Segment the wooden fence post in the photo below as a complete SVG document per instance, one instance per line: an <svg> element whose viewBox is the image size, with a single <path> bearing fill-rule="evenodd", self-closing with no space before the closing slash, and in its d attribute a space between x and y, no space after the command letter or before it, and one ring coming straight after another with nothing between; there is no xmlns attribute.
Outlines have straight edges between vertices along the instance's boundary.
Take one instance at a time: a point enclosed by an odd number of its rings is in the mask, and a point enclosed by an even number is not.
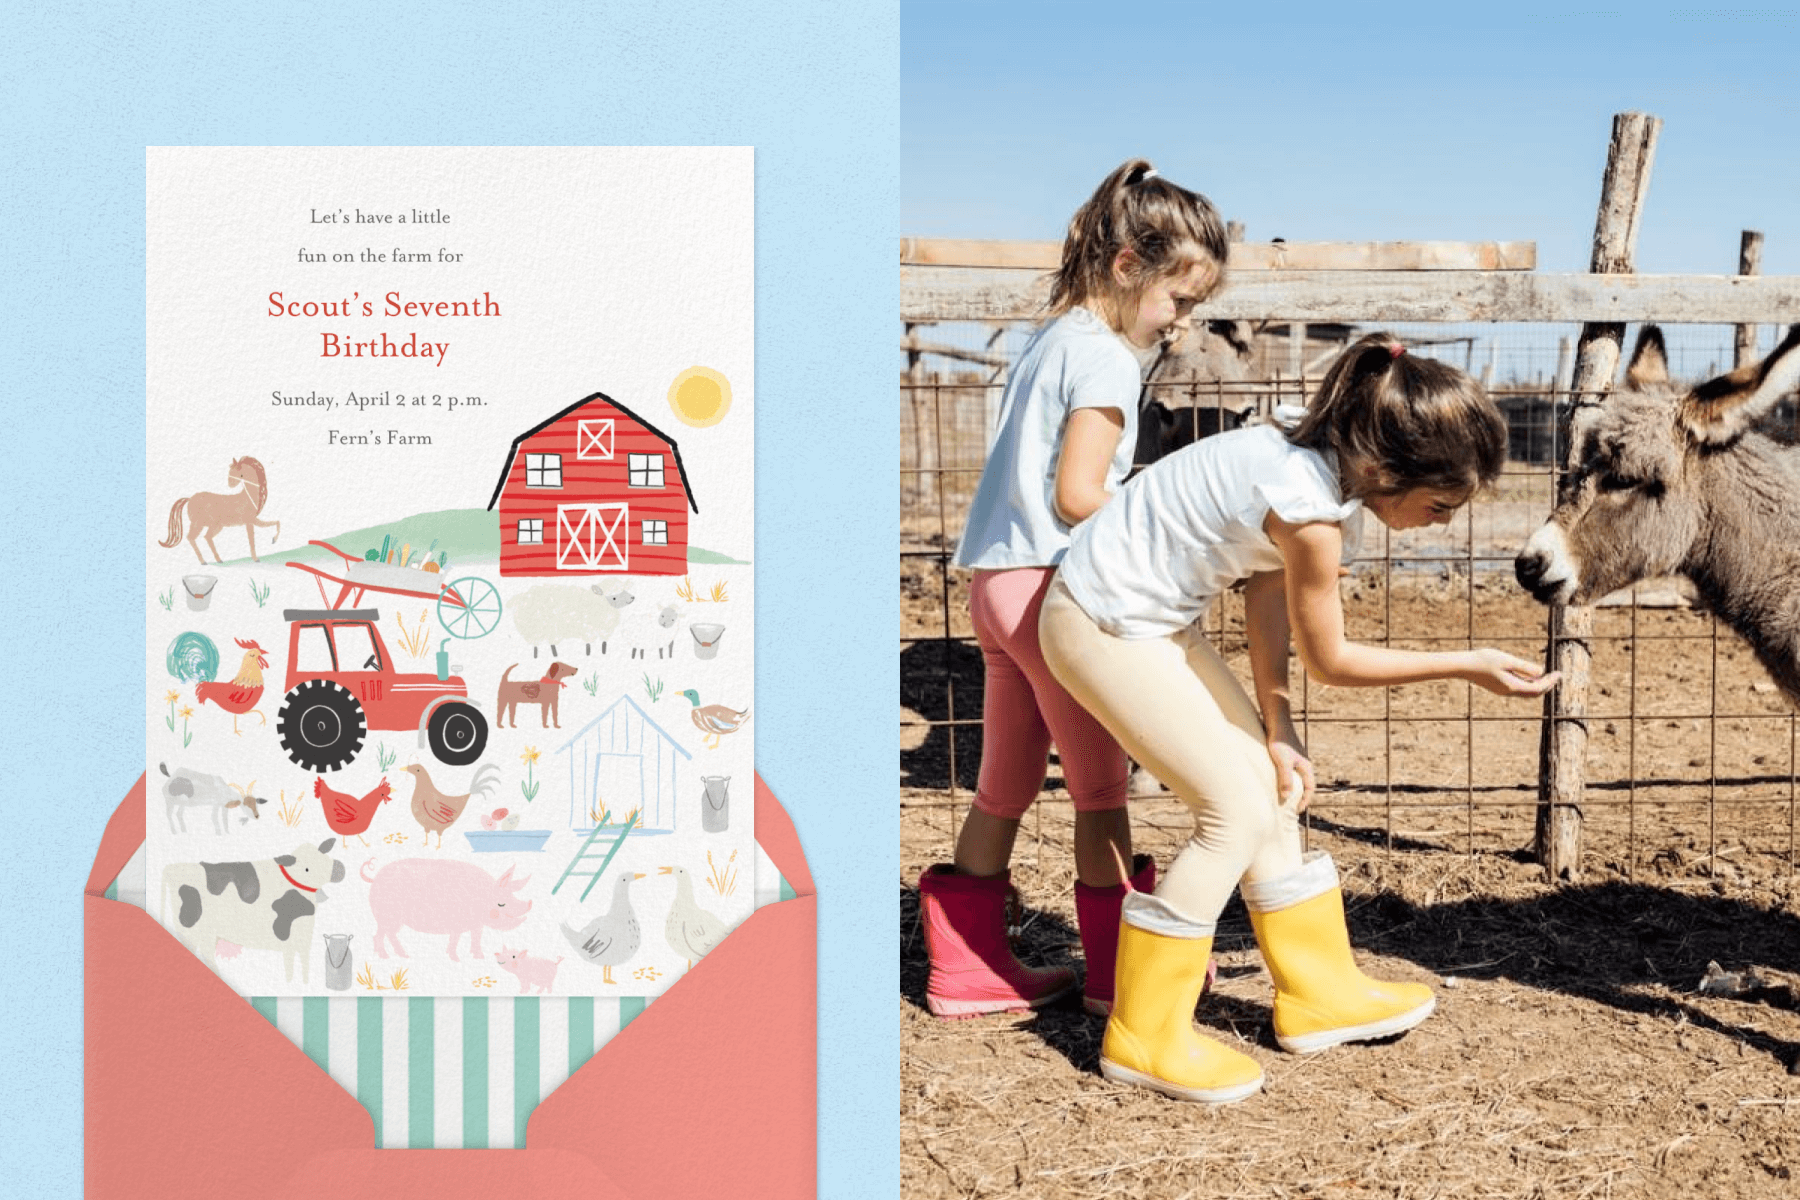
<svg viewBox="0 0 1800 1200"><path fill-rule="evenodd" d="M1740 258L1738 273L1741 277L1759 275L1763 236L1762 232L1746 230L1741 233ZM1754 360L1758 327L1754 324L1741 324L1736 327L1734 343L1734 367L1741 367Z"/></svg>
<svg viewBox="0 0 1800 1200"><path fill-rule="evenodd" d="M1593 608L1553 606L1549 616L1550 666L1563 672L1562 683L1545 699L1535 853L1552 880L1573 881L1579 876L1587 735L1586 719L1593 624ZM1590 272L1596 274L1631 274L1639 222L1650 176L1661 120L1647 114L1631 112L1615 115L1593 242ZM1621 355L1624 323L1584 323L1578 342L1565 441L1565 467L1574 467L1597 404L1611 389Z"/></svg>

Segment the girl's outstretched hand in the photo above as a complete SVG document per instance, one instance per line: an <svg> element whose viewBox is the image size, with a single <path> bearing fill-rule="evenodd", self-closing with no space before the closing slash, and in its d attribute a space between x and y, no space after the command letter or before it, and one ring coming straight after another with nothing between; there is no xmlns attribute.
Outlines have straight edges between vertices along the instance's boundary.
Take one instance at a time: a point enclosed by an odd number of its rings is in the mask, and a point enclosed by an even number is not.
<svg viewBox="0 0 1800 1200"><path fill-rule="evenodd" d="M1516 697L1542 696L1561 681L1561 672L1546 672L1537 664L1494 648L1481 648L1471 652L1473 664L1463 678L1496 695Z"/></svg>
<svg viewBox="0 0 1800 1200"><path fill-rule="evenodd" d="M1276 771L1279 802L1285 806L1294 805L1297 812L1304 812L1313 798L1315 783L1313 766L1300 747L1297 736L1290 739L1271 737L1266 744ZM1297 784L1299 793L1297 803L1294 798Z"/></svg>

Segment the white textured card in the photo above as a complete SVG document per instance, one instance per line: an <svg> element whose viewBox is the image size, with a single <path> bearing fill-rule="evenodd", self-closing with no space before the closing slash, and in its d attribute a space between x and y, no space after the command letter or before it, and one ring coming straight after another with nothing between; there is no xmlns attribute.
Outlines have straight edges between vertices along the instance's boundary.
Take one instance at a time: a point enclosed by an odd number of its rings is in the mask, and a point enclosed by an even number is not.
<svg viewBox="0 0 1800 1200"><path fill-rule="evenodd" d="M753 154L741 148L151 148L147 174L147 909L244 995L657 995L753 910Z"/></svg>

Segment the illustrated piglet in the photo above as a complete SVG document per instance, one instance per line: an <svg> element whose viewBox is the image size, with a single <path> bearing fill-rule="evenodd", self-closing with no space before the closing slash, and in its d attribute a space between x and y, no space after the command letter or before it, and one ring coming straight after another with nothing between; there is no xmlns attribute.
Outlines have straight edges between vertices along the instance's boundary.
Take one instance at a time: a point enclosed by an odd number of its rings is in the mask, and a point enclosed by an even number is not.
<svg viewBox="0 0 1800 1200"><path fill-rule="evenodd" d="M514 974L520 980L520 994L524 995L532 988L537 988L544 994L549 994L562 957L552 960L532 956L529 952L521 950L508 950L503 946L496 952L495 962L498 967Z"/></svg>
<svg viewBox="0 0 1800 1200"><path fill-rule="evenodd" d="M472 956L481 959L480 936L484 927L503 933L520 927L531 907L531 902L518 902L517 894L530 878L514 879L511 866L498 880L470 863L413 857L392 862L371 878L367 872L373 860L364 863L361 875L370 886L369 904L376 921L374 951L377 957L387 958L386 946L390 944L397 955L410 958L396 937L403 926L425 934L449 934L447 952L451 961L460 961L455 949L463 934L469 935Z"/></svg>

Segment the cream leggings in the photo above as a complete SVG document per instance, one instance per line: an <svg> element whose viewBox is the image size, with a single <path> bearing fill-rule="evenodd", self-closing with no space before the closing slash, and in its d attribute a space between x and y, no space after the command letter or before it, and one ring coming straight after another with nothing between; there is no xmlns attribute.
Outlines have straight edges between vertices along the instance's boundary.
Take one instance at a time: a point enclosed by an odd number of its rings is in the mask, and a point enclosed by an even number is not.
<svg viewBox="0 0 1800 1200"><path fill-rule="evenodd" d="M1196 922L1213 922L1241 879L1266 883L1296 872L1303 865L1297 811L1278 802L1275 773L1256 708L1220 656L1203 637L1125 639L1104 632L1081 609L1058 576L1043 603L1039 631L1044 658L1060 683L1110 731L1124 749L1185 801L1196 821L1192 837L1162 878L1156 894Z"/></svg>

